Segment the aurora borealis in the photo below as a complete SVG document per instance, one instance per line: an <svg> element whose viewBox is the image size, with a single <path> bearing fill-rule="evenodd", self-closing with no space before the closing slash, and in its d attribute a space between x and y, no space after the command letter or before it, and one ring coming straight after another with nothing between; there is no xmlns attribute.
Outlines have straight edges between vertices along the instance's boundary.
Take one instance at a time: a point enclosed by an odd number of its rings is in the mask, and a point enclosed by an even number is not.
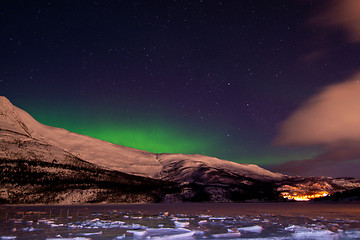
<svg viewBox="0 0 360 240"><path fill-rule="evenodd" d="M74 132L90 136L117 144L131 147L156 153L160 153L164 152L171 153L181 152L188 153L195 153L200 149L204 149L204 151L209 151L212 144L211 139L197 138L193 134L187 133L177 129L175 126L169 126L159 120L154 122L132 122L118 121L114 122L108 121L102 121L99 119L95 122L87 120L83 120L76 123L70 123L67 121L61 122L57 120L49 119L49 125L53 125L58 124L62 127ZM47 122L46 118L44 118L43 122Z"/></svg>
<svg viewBox="0 0 360 240"><path fill-rule="evenodd" d="M339 141L348 141L347 135L341 139L330 136L328 142L310 142L309 138L300 138L293 142L284 141L298 129L299 133L308 126L304 119L296 116L310 100L319 96L329 96L329 104L324 106L332 111L332 95L322 92L329 87L347 81L356 81L356 74L360 70L359 25L360 7L356 0L332 1L263 1L259 0L243 1L218 1L214 0L182 1L144 1L19 1L0 1L0 56L0 94L5 96L15 105L27 111L39 122L126 146L153 152L186 153L202 154L238 162L252 163L285 173L305 175L308 170L301 172L299 166L311 160L319 163L319 168L312 171L314 175L328 174L334 176L346 174L355 175L349 170L359 165L360 155L357 147L349 148L349 154L340 155L334 151L342 146ZM343 119L357 119L355 106L343 113ZM330 152L337 156L351 156L342 161L328 156ZM329 115L313 116L317 119L325 119ZM324 168L331 164L336 165L334 169ZM342 129L340 122L331 123ZM314 113L322 113L322 105ZM351 101L360 101L356 96Z"/></svg>

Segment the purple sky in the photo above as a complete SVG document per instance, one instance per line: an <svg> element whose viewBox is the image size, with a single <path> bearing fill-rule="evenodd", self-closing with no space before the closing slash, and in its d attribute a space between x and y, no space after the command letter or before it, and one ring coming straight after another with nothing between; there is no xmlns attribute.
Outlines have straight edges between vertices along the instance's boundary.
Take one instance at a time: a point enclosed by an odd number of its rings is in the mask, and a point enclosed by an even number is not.
<svg viewBox="0 0 360 240"><path fill-rule="evenodd" d="M359 169L360 161L360 98L360 89L356 83L360 78L360 2L356 0L278 1L213 1L207 0L189 1L21 1L0 1L0 93L10 99L12 103L26 110L41 122L128 146L156 152L198 153L238 162L252 163L288 174L346 176L360 176L354 169ZM105 129L113 129L111 136L105 134Z"/></svg>

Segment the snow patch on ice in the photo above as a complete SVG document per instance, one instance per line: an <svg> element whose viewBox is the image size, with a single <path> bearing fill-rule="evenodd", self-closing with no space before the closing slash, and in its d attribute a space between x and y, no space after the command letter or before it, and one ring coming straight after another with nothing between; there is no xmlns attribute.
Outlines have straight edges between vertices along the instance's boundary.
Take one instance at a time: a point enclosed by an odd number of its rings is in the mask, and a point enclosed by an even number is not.
<svg viewBox="0 0 360 240"><path fill-rule="evenodd" d="M257 225L253 226L246 227L236 228L241 232L248 232L257 233L261 233L263 230L264 229L260 226Z"/></svg>

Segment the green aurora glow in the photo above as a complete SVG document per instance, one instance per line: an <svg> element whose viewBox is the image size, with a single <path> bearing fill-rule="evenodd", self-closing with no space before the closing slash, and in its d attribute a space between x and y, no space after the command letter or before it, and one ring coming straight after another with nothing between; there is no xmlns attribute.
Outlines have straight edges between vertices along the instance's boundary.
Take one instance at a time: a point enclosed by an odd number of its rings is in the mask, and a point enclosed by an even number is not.
<svg viewBox="0 0 360 240"><path fill-rule="evenodd" d="M179 127L179 124L175 125L166 123L162 120L143 120L143 122L130 120L132 119L115 121L106 116L101 118L94 116L86 118L80 113L61 111L56 113L52 111L34 111L34 118L38 121L46 125L63 128L69 131L89 136L116 144L156 153L174 153L205 154L212 155L215 144L215 139L204 136L190 132L186 127ZM73 122L68 120L73 118Z"/></svg>
<svg viewBox="0 0 360 240"><path fill-rule="evenodd" d="M208 150L210 145L212 145L211 141L192 137L182 132L182 131L165 126L159 125L154 125L140 126L137 124L132 125L120 124L104 124L92 129L84 130L86 131L76 131L79 133L124 146L131 147L155 153L196 153L201 149Z"/></svg>
<svg viewBox="0 0 360 240"><path fill-rule="evenodd" d="M259 165L279 163L287 159L300 159L306 157L310 157L311 152L305 153L301 151L298 152L293 149L289 153L281 151L266 150L249 153L248 149L253 147L245 143L240 144L236 141L222 136L220 132L216 132L216 129L208 126L198 126L172 119L166 119L165 116L158 114L158 117L140 116L133 113L118 113L114 114L109 111L100 108L92 107L90 112L86 107L78 106L67 107L61 104L55 106L54 110L43 105L32 104L32 107L27 107L23 108L38 121L46 125L63 128L69 131L85 135L120 145L156 153L169 153L200 154L215 157L241 163L251 163Z"/></svg>

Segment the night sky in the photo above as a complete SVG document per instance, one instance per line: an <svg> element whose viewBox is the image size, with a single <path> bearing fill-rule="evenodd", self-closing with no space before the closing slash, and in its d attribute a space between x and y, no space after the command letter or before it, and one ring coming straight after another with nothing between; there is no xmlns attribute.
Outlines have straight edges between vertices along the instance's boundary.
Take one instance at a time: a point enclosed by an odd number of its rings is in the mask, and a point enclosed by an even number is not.
<svg viewBox="0 0 360 240"><path fill-rule="evenodd" d="M212 0L178 1L99 1L33 1L1 0L0 8L0 95L6 96L13 104L25 110L40 122L115 143L157 153L197 153L242 163L252 163L288 174L340 176L359 176L360 163L360 0L313 1L299 0L273 1L251 0L216 1Z"/></svg>

